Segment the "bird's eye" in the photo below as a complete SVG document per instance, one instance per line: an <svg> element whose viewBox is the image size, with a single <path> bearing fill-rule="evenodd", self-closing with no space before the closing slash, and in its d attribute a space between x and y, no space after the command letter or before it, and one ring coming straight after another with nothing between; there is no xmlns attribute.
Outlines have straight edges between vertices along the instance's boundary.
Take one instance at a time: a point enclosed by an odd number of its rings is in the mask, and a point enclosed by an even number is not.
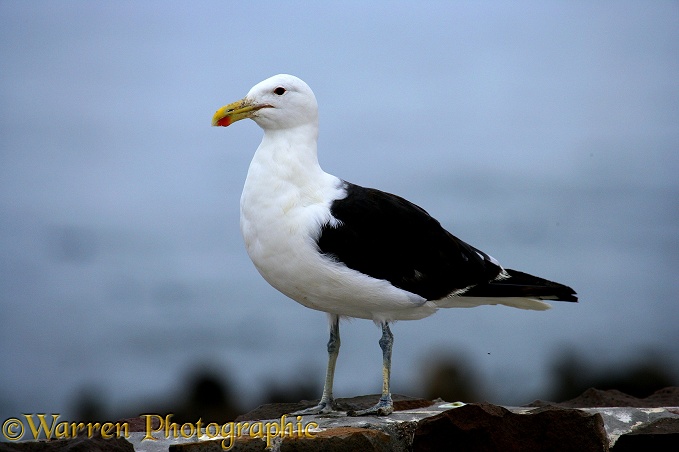
<svg viewBox="0 0 679 452"><path fill-rule="evenodd" d="M276 87L273 92L277 95L281 96L282 95L286 92L286 89L282 87Z"/></svg>

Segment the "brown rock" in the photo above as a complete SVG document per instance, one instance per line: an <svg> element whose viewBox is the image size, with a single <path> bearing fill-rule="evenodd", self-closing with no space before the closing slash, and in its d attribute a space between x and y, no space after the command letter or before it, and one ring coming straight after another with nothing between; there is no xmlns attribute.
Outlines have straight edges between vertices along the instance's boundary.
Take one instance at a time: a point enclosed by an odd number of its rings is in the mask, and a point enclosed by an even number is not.
<svg viewBox="0 0 679 452"><path fill-rule="evenodd" d="M193 443L170 445L169 452L222 452L226 449L222 446L222 442L218 440L206 441L198 443ZM266 442L258 438L242 437L236 439L228 450L231 452L266 452Z"/></svg>
<svg viewBox="0 0 679 452"><path fill-rule="evenodd" d="M130 432L145 432L147 429L147 425L146 425L148 421L146 417L139 417L135 418L129 418L118 421L118 423L127 423ZM155 416L149 418L151 423L151 428L155 429L159 428L160 424L160 420Z"/></svg>
<svg viewBox="0 0 679 452"><path fill-rule="evenodd" d="M0 443L0 452L6 452L18 451L25 452L107 452L134 452L133 445L123 438L116 438L104 439L96 436L92 438L83 437L79 438L58 440L42 441L36 441L13 443Z"/></svg>
<svg viewBox="0 0 679 452"><path fill-rule="evenodd" d="M314 452L318 451L339 452L391 452L389 435L374 429L351 427L339 427L329 429L316 433L310 438L287 437L282 440L279 451L284 452ZM170 447L170 452L215 452L223 450L220 441L205 441L207 442L176 445ZM255 438L243 437L237 439L230 450L234 452L257 452L265 450L265 441Z"/></svg>
<svg viewBox="0 0 679 452"><path fill-rule="evenodd" d="M611 449L611 452L655 451L669 451L679 449L679 418L663 418L646 425L620 437Z"/></svg>
<svg viewBox="0 0 679 452"><path fill-rule="evenodd" d="M536 401L526 406L542 406L553 405L572 408L616 407L658 407L679 406L679 387L669 387L657 391L649 397L640 399L616 390L601 390L590 388L576 398L563 402L557 403L541 401Z"/></svg>
<svg viewBox="0 0 679 452"><path fill-rule="evenodd" d="M599 414L590 414L577 410L554 407L539 408L528 414L515 414L502 407L483 403L469 405L449 410L420 422L413 438L413 451L467 450L480 451L532 451L539 450L562 451L608 451L608 441L602 418Z"/></svg>
<svg viewBox="0 0 679 452"><path fill-rule="evenodd" d="M235 422L239 422L251 420L274 419L279 419L282 415L314 406L318 403L318 399L314 401L302 401L298 403L274 403L260 406L252 411L241 415L236 418ZM377 403L380 397L378 394L347 398L342 398L336 399L336 403L340 411L360 410L371 407ZM425 399L415 398L397 394L392 394L392 398L395 411L399 411L420 408L430 406L433 402Z"/></svg>
<svg viewBox="0 0 679 452"><path fill-rule="evenodd" d="M317 433L311 438L301 438L293 437L284 439L281 445L280 452L315 452L320 450L331 452L359 452L382 451L387 452L391 451L389 435L377 430L365 428L349 427L339 427L330 429Z"/></svg>

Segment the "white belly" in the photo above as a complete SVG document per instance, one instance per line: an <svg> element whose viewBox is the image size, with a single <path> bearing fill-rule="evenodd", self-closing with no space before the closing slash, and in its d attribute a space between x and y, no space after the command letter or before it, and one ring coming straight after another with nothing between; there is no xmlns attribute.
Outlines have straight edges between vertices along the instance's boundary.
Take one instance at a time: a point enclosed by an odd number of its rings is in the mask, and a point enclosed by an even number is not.
<svg viewBox="0 0 679 452"><path fill-rule="evenodd" d="M275 288L306 307L339 315L370 319L375 321L417 319L425 317L436 311L436 306L419 296L392 286L388 281L371 278L323 255L318 250L316 241L322 225L336 221L330 214L330 202L324 200L342 198L341 180L325 173L312 190L304 190L283 181L272 180L270 174L264 177L251 167L241 199L241 230L249 256L262 276Z"/></svg>

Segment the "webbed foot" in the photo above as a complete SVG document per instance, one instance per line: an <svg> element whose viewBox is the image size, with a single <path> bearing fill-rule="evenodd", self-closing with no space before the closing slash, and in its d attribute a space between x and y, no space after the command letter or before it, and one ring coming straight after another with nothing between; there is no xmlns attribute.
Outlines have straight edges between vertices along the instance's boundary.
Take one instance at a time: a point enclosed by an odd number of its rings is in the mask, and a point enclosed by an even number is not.
<svg viewBox="0 0 679 452"><path fill-rule="evenodd" d="M374 406L370 408L365 409L356 411L350 411L346 414L349 416L369 416L373 415L378 416L386 416L392 413L394 409L393 406L393 402L390 395L381 397L378 403Z"/></svg>
<svg viewBox="0 0 679 452"><path fill-rule="evenodd" d="M295 416L312 415L329 414L337 411L334 406L334 400L325 400L327 401L322 400L315 406L304 409L291 413L290 414Z"/></svg>

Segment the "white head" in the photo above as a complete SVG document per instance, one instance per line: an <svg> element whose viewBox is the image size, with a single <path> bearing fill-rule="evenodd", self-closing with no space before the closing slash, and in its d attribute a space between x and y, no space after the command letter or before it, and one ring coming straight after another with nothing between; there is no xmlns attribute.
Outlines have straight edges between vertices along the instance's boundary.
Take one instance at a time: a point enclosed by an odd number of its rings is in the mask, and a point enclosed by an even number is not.
<svg viewBox="0 0 679 452"><path fill-rule="evenodd" d="M252 118L262 129L267 130L293 128L304 125L317 124L318 118L318 109L316 99L312 91L306 83L300 79L291 75L279 74L263 81L254 86L243 99L220 108L213 116L212 125L225 127L241 119Z"/></svg>

